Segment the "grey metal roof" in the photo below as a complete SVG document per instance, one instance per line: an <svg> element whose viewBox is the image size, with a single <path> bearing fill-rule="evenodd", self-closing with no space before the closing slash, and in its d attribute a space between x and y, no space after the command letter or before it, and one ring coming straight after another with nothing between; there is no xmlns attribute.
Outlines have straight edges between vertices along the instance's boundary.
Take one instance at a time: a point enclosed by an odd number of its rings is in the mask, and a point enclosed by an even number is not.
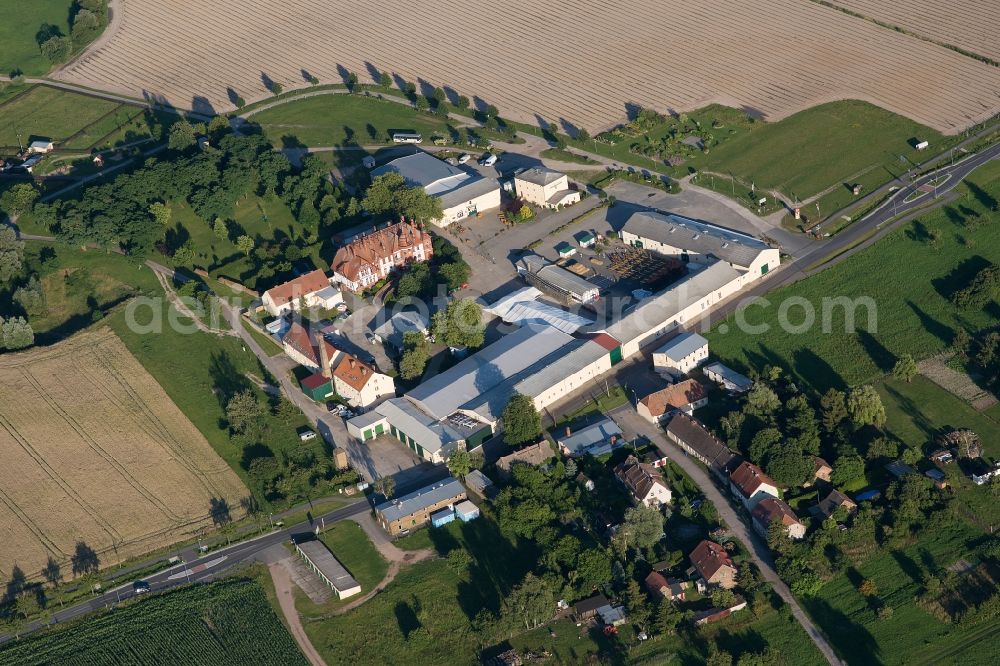
<svg viewBox="0 0 1000 666"><path fill-rule="evenodd" d="M622 432L619 426L612 419L606 418L564 438L558 440L559 444L567 449L571 454L584 453L589 449L596 446L606 445L610 440L612 436L622 437Z"/></svg>
<svg viewBox="0 0 1000 666"><path fill-rule="evenodd" d="M530 323L543 324L555 327L567 333L573 333L579 329L594 324L592 320L545 303L534 301L515 303L502 318L504 322L522 326Z"/></svg>
<svg viewBox="0 0 1000 666"><path fill-rule="evenodd" d="M395 398L386 401L377 406L374 410L385 417L392 425L414 439L428 452L434 453L449 445L463 440L472 432L466 432L456 427L449 422L436 419L424 413L408 400L404 398Z"/></svg>
<svg viewBox="0 0 1000 666"><path fill-rule="evenodd" d="M494 483L479 470L473 469L465 477L465 483L471 488L480 493L482 493Z"/></svg>
<svg viewBox="0 0 1000 666"><path fill-rule="evenodd" d="M500 187L497 181L449 164L422 151L410 155L398 158L372 171L372 177L377 177L391 172L400 173L409 185L423 187L428 194L439 198L443 208L447 209L473 199Z"/></svg>
<svg viewBox="0 0 1000 666"><path fill-rule="evenodd" d="M538 255L531 254L521 258L519 262L524 270L535 275L545 282L564 292L574 295L579 300L588 300L587 295L599 291L598 287L581 277L571 272L553 264Z"/></svg>
<svg viewBox="0 0 1000 666"><path fill-rule="evenodd" d="M374 329L375 333L385 341L397 348L402 348L404 335L408 332L426 332L430 325L430 319L424 314L417 311L404 311L396 313L386 321Z"/></svg>
<svg viewBox="0 0 1000 666"><path fill-rule="evenodd" d="M637 212L632 215L624 225L622 230L646 238L699 254L710 255L744 268L749 266L761 252L771 248L765 242L751 236L690 218L674 214L663 214L651 212Z"/></svg>
<svg viewBox="0 0 1000 666"><path fill-rule="evenodd" d="M448 209L466 202L468 202L493 191L499 190L500 186L498 181L492 178L478 177L473 177L462 182L461 185L444 193L436 195L440 199L443 209Z"/></svg>
<svg viewBox="0 0 1000 666"><path fill-rule="evenodd" d="M380 513L386 521L391 522L406 517L444 500L461 495L465 497L465 490L461 483L452 477L445 479L402 496L393 499L375 507L376 512Z"/></svg>
<svg viewBox="0 0 1000 666"><path fill-rule="evenodd" d="M321 541L315 539L296 543L297 547L308 559L334 586L338 591L342 592L360 586L356 580Z"/></svg>
<svg viewBox="0 0 1000 666"><path fill-rule="evenodd" d="M722 377L723 381L731 384L742 390L749 389L753 383L748 377L718 362L715 362L705 366L704 370L706 373L710 372L718 375Z"/></svg>
<svg viewBox="0 0 1000 666"><path fill-rule="evenodd" d="M438 419L445 419L465 404L475 400L494 387L515 375L573 340L570 335L553 327L529 324L504 337L442 373L435 376L408 393L407 397L428 414Z"/></svg>
<svg viewBox="0 0 1000 666"><path fill-rule="evenodd" d="M515 177L516 180L521 180L541 186L546 186L562 178L565 174L554 170L543 167L534 167L518 173Z"/></svg>
<svg viewBox="0 0 1000 666"><path fill-rule="evenodd" d="M644 300L634 309L608 328L606 332L624 344L648 332L679 313L691 304L705 297L736 279L743 273L724 262L717 262L692 273L670 287L659 295Z"/></svg>
<svg viewBox="0 0 1000 666"><path fill-rule="evenodd" d="M375 424L383 420L386 417L376 411L370 411L350 419L349 422L354 426L362 430Z"/></svg>
<svg viewBox="0 0 1000 666"><path fill-rule="evenodd" d="M708 344L707 340L696 333L689 332L685 332L673 338L660 348L653 353L666 355L671 361L680 361Z"/></svg>
<svg viewBox="0 0 1000 666"><path fill-rule="evenodd" d="M535 287L528 286L516 290L500 298L493 303L484 307L485 311L499 317L504 317L511 308L520 303L536 301L543 293Z"/></svg>

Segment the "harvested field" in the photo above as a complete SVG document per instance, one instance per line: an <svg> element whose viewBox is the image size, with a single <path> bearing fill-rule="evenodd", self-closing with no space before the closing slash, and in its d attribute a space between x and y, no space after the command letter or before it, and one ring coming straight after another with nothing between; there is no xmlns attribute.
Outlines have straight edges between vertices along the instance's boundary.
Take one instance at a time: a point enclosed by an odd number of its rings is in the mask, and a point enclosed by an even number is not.
<svg viewBox="0 0 1000 666"><path fill-rule="evenodd" d="M1000 62L1000 20L997 16L997 4L995 0L957 0L946 2L941 0L855 0L831 0L834 5L884 24L888 24L944 45L952 46Z"/></svg>
<svg viewBox="0 0 1000 666"><path fill-rule="evenodd" d="M111 331L104 329L84 333L52 347L0 356L0 449L4 463L0 476L0 521L7 537L0 544L0 576L8 578L15 563L29 576L37 574L50 556L62 564L64 575L70 576L69 558L79 540L98 552L103 567L177 541L213 526L208 512L212 497L226 499L236 518L240 498L248 494L234 473L215 453L206 440Z"/></svg>
<svg viewBox="0 0 1000 666"><path fill-rule="evenodd" d="M554 122L597 130L624 119L630 103L665 110L690 110L716 101L778 119L820 103L847 98L871 102L944 132L955 132L1000 110L1000 69L943 47L808 0L705 0L670 4L668 12L658 0L640 0L623 11L589 0L546 6L527 0L514 0L499 8L472 0L326 2L305 0L275 3L264 0L117 0L120 22L92 50L57 73L57 78L128 94L159 98L177 106L202 110L231 110L237 94L250 101L266 97L269 80L289 88L305 86L307 73L325 82L339 81L352 70L366 83L382 69L409 81L448 86L481 104L494 103L505 116L525 122ZM994 3L977 17L981 24L996 24L1000 9ZM462 39L455 27L475 35ZM928 5L933 0L911 0L911 4Z"/></svg>

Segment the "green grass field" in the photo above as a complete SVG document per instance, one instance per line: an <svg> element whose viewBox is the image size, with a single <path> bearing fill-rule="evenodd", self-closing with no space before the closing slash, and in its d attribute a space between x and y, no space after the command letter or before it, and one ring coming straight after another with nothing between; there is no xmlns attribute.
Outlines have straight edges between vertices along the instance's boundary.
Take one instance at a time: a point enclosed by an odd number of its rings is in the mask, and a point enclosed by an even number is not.
<svg viewBox="0 0 1000 666"><path fill-rule="evenodd" d="M701 168L725 174L732 173L762 189L777 189L786 194L804 199L833 186L846 190L844 183L853 182L865 173L876 172L883 183L890 174L906 173L907 165L899 156L918 163L956 141L917 123L867 103L858 101L842 101L822 105L801 112L775 123L756 123L751 131L735 136L704 157ZM929 140L933 149L928 153L918 152L907 142L914 137Z"/></svg>
<svg viewBox="0 0 1000 666"><path fill-rule="evenodd" d="M0 661L8 666L171 666L177 664L211 664L215 666L304 666L307 662L256 582L244 579L230 579L210 584L200 584L129 603L113 611L103 611L98 614L0 647Z"/></svg>
<svg viewBox="0 0 1000 666"><path fill-rule="evenodd" d="M928 530L913 544L899 551L881 552L857 567L850 567L825 585L817 597L803 600L804 605L830 638L834 645L851 664L889 664L992 663L985 653L996 655L987 634L997 631L997 621L967 629L941 622L915 604L914 598L922 588L922 577L929 572L939 572L968 554L971 544L983 534L957 521L955 524ZM874 580L880 598L893 608L892 617L880 620L856 587L862 579ZM969 656L979 654L979 661L952 661L945 658L954 650Z"/></svg>
<svg viewBox="0 0 1000 666"><path fill-rule="evenodd" d="M980 311L958 311L948 299L988 262L1000 263L1000 237L993 228L1000 218L991 208L1000 197L1000 166L995 163L974 172L971 182L958 187L959 200L944 209L930 212L837 265L807 279L767 294L770 307L752 306L746 312L746 322L752 325L766 324L770 329L760 334L742 332L732 316L724 322L729 332L722 333L719 324L708 334L714 355L739 366L761 368L768 363L783 365L808 384L822 391L832 386L843 387L871 381L890 371L898 354L909 353L920 359L948 347L958 324L974 330L1000 322L1000 308L995 303ZM831 314L829 332L822 332L823 298L870 298L876 307L877 326L870 331L865 308L858 308L854 329L845 326L844 308L826 306ZM802 333L786 332L777 324L780 304L791 297L801 298L810 304L816 316L815 324ZM797 305L787 311L789 323L802 324L804 308ZM971 230L962 220L979 214L980 226Z"/></svg>
<svg viewBox="0 0 1000 666"><path fill-rule="evenodd" d="M27 145L30 137L44 137L58 142L66 140L84 128L115 112L121 105L113 102L58 90L44 86L35 86L0 106L0 146L17 146L17 133L20 132L22 141Z"/></svg>
<svg viewBox="0 0 1000 666"><path fill-rule="evenodd" d="M420 112L405 105L394 102L342 94L328 94L296 100L251 116L251 120L260 124L271 141L277 146L303 144L314 147L375 144L387 143L389 130L412 130L422 134L426 142L434 132L447 136L447 123L435 115Z"/></svg>
<svg viewBox="0 0 1000 666"><path fill-rule="evenodd" d="M63 34L70 34L68 21L71 2L67 0L33 0L29 2L10 2L4 4L4 19L0 23L0 73L6 75L13 71L18 70L29 76L44 74L50 70L52 65L40 52L35 36L42 24L46 23L57 26Z"/></svg>
<svg viewBox="0 0 1000 666"><path fill-rule="evenodd" d="M389 565L371 542L360 526L353 521L345 520L336 523L320 534L320 538L361 585L363 594L369 592L384 578Z"/></svg>

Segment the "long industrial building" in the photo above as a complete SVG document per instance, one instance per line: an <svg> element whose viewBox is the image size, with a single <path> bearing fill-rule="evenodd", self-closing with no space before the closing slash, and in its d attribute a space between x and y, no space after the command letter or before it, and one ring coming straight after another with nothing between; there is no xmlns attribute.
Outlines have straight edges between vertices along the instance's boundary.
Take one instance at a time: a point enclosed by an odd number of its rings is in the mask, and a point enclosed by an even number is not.
<svg viewBox="0 0 1000 666"><path fill-rule="evenodd" d="M368 413L347 421L349 433L363 441L388 433L402 441L420 456L432 462L442 462L456 449L473 448L494 433L502 412L511 396L518 393L531 397L537 409L542 409L575 391L611 369L622 357L619 342L606 333L569 334L555 327L537 323L529 323L442 373L428 380L402 398L388 400Z"/></svg>

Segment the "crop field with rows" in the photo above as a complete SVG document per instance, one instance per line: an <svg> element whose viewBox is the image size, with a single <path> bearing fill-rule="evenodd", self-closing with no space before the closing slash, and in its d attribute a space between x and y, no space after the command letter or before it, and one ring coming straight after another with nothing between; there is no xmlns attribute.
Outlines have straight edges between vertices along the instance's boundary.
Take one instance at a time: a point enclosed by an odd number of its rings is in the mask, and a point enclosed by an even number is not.
<svg viewBox="0 0 1000 666"><path fill-rule="evenodd" d="M480 108L491 103L511 120L599 130L622 121L636 105L664 111L697 109L715 101L775 120L821 103L844 99L865 100L945 133L954 133L999 111L1000 69L942 46L808 0L696 0L684 4L641 0L624 7L587 0L545 5L529 0L512 0L501 7L472 0L325 2L321 0L188 0L166 3L155 0L119 0L120 24L99 45L55 74L59 79L205 111L231 110L239 97L251 102L267 97L274 82L288 89L306 87L311 76L324 83L342 82L353 71L363 84L388 71L400 86L412 81L424 93L438 85L467 96ZM978 23L997 26L1000 5L985 2ZM940 0L911 0L909 4L924 7Z"/></svg>
<svg viewBox="0 0 1000 666"><path fill-rule="evenodd" d="M82 621L0 647L0 663L10 666L169 666L178 665L245 666L306 666L306 661L271 606L258 583L243 578L184 588L139 601Z"/></svg>
<svg viewBox="0 0 1000 666"><path fill-rule="evenodd" d="M225 500L236 519L240 500L248 494L239 479L118 338L106 328L81 334L54 346L0 356L0 450L4 462L0 473L0 521L6 537L0 542L0 576L8 578L15 564L29 576L37 575L50 557L62 564L66 577L70 577L70 559L80 541L96 552L102 565L110 565L213 528L210 510L213 499Z"/></svg>

